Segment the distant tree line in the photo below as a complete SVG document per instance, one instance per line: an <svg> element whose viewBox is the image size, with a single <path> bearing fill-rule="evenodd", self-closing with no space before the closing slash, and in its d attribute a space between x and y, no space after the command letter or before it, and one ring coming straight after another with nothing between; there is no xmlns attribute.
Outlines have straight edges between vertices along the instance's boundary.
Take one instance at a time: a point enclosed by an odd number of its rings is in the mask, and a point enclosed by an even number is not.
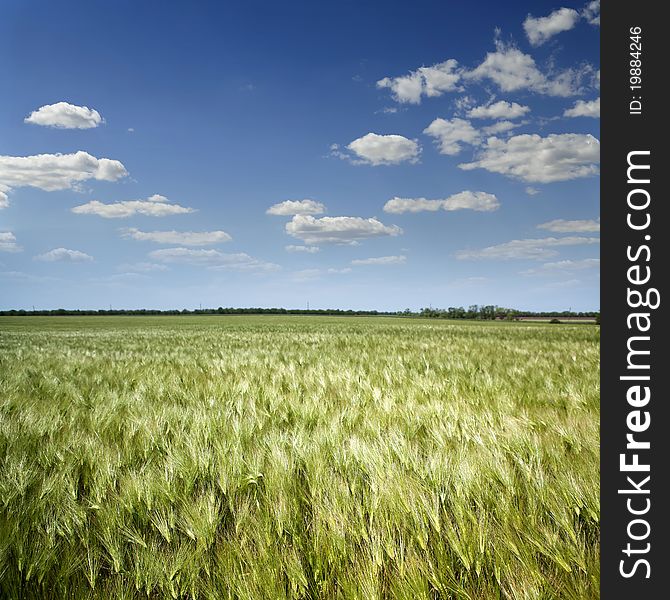
<svg viewBox="0 0 670 600"><path fill-rule="evenodd" d="M401 311L318 309L254 308L245 308L223 307L213 308L172 310L140 309L83 310L75 309L31 310L8 310L0 311L0 316L109 316L124 315L131 316L172 315L250 315L254 314L279 315L365 316L395 316L429 318L481 320L493 320L497 319L512 320L531 317L538 318L595 318L598 322L600 313L596 311L588 312L557 311L545 312L524 311L492 305L470 305L467 309L463 307L435 308L423 308L418 311L413 311L408 308Z"/></svg>
<svg viewBox="0 0 670 600"><path fill-rule="evenodd" d="M573 318L577 317L598 319L600 314L598 311L584 312L562 311L537 312L525 311L509 308L500 307L493 305L470 305L467 309L463 307L450 307L446 309L434 308L424 308L419 311L418 316L430 318L491 320L499 319L512 320L523 318L550 318L554 317Z"/></svg>

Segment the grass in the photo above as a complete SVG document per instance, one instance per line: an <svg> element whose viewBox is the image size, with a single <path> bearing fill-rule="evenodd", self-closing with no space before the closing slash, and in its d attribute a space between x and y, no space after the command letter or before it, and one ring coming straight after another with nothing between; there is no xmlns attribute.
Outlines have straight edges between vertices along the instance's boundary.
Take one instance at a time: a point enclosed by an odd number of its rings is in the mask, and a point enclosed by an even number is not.
<svg viewBox="0 0 670 600"><path fill-rule="evenodd" d="M102 317L0 318L0 598L116 598L307 599L586 599L599 597L599 329L589 325L453 322L384 318L266 317Z"/></svg>

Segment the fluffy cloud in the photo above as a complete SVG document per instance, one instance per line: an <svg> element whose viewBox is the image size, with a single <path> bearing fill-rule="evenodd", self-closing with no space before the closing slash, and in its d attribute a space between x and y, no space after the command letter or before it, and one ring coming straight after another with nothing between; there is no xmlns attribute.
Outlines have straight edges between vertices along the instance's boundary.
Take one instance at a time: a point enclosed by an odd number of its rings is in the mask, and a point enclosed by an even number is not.
<svg viewBox="0 0 670 600"><path fill-rule="evenodd" d="M533 58L514 47L498 42L496 46L496 51L488 53L483 62L472 71L466 72L463 76L467 79L478 81L488 79L494 82L504 93L526 89L538 93L553 96L565 97L575 95L582 91L582 80L588 75L594 73L592 67L586 65L578 69L568 69L560 72L551 77L545 76L538 68Z"/></svg>
<svg viewBox="0 0 670 600"><path fill-rule="evenodd" d="M523 26L529 41L532 46L536 47L544 43L556 34L572 29L579 20L580 16L576 10L568 8L560 8L549 15L545 17L535 18L529 15L524 21Z"/></svg>
<svg viewBox="0 0 670 600"><path fill-rule="evenodd" d="M383 165L392 165L404 162L417 163L421 149L417 142L400 135L381 135L373 133L368 134L351 142L347 147L357 158L356 162L360 164L369 164L374 166Z"/></svg>
<svg viewBox="0 0 670 600"><path fill-rule="evenodd" d="M0 252L19 252L23 249L16 243L16 237L12 232L4 231L5 232L0 231Z"/></svg>
<svg viewBox="0 0 670 600"><path fill-rule="evenodd" d="M431 200L423 198L403 198L395 197L386 203L383 210L388 213L399 214L410 212L414 213L418 212L443 210L448 211L464 210L464 209L482 212L488 212L498 209L500 205L496 195L483 192L464 191L453 195L446 199Z"/></svg>
<svg viewBox="0 0 670 600"><path fill-rule="evenodd" d="M402 234L402 229L394 225L388 226L373 218L366 219L359 217L347 217L349 216L315 218L308 215L296 215L285 227L287 233L293 237L300 239L307 245L314 245L322 243L349 244L355 244L364 239L385 236L396 236Z"/></svg>
<svg viewBox="0 0 670 600"><path fill-rule="evenodd" d="M42 254L35 256L35 260L47 262L88 262L93 260L93 257L81 251L68 249L61 247L59 247Z"/></svg>
<svg viewBox="0 0 670 600"><path fill-rule="evenodd" d="M492 104L474 107L468 113L469 118L484 119L511 119L518 118L527 114L530 110L529 106L521 105L515 102L508 102L502 100Z"/></svg>
<svg viewBox="0 0 670 600"><path fill-rule="evenodd" d="M66 102L59 102L55 104L42 106L24 119L24 122L37 125L44 126L67 129L84 129L95 128L105 121L97 111L84 106L73 105Z"/></svg>
<svg viewBox="0 0 670 600"><path fill-rule="evenodd" d="M72 208L71 211L77 214L84 214L97 215L106 218L124 218L139 214L157 217L195 212L195 209L181 206L177 204L171 204L166 197L156 194L144 200L132 200L124 201L108 204L95 200Z"/></svg>
<svg viewBox="0 0 670 600"><path fill-rule="evenodd" d="M285 246L285 251L292 253L306 253L313 254L319 252L320 248L316 246L291 245L290 245Z"/></svg>
<svg viewBox="0 0 670 600"><path fill-rule="evenodd" d="M195 232L188 231L184 232L173 231L157 231L147 232L141 231L135 228L128 228L122 232L123 237L141 241L149 241L162 244L175 244L187 246L201 246L215 244L229 241L233 238L227 233L220 230L215 231Z"/></svg>
<svg viewBox="0 0 670 600"><path fill-rule="evenodd" d="M439 118L435 119L424 131L425 134L429 135L435 139L441 153L447 155L456 155L461 152L463 143L474 145L480 143L480 133L473 127L469 121L457 117L450 120Z"/></svg>
<svg viewBox="0 0 670 600"><path fill-rule="evenodd" d="M525 193L531 196L533 196L537 195L541 193L539 189L536 188L531 186L527 186L524 191L525 191Z"/></svg>
<svg viewBox="0 0 670 600"><path fill-rule="evenodd" d="M593 0L595 1L588 2L581 12L581 16L586 20L592 25L599 26L600 24L600 0Z"/></svg>
<svg viewBox="0 0 670 600"><path fill-rule="evenodd" d="M461 260L478 260L483 259L506 260L514 259L539 260L549 258L557 254L555 247L599 244L601 239L593 237L574 237L530 239L516 240L475 250L461 250L455 256Z"/></svg>
<svg viewBox="0 0 670 600"><path fill-rule="evenodd" d="M121 162L104 158L99 159L83 151L70 154L45 154L22 157L6 156L0 156L0 183L6 192L8 188L28 186L50 191L76 188L81 182L91 179L107 181L115 181L124 177L128 174L125 168Z"/></svg>
<svg viewBox="0 0 670 600"><path fill-rule="evenodd" d="M540 224L536 227L557 233L583 233L600 232L600 224L599 220L571 220L558 219Z"/></svg>
<svg viewBox="0 0 670 600"><path fill-rule="evenodd" d="M182 264L204 266L217 270L254 271L271 271L279 269L278 265L262 261L243 253L222 253L216 250L195 249L180 247L156 250L149 253L149 257L162 263Z"/></svg>
<svg viewBox="0 0 670 600"><path fill-rule="evenodd" d="M404 264L406 261L406 256L402 255L395 256L390 256L376 257L364 259L355 259L351 261L351 265L389 265Z"/></svg>
<svg viewBox="0 0 670 600"><path fill-rule="evenodd" d="M266 214L282 216L307 215L314 215L323 214L326 210L326 206L319 202L309 199L305 199L303 200L288 200L274 205L267 209Z"/></svg>
<svg viewBox="0 0 670 600"><path fill-rule="evenodd" d="M386 77L377 82L377 88L389 88L395 101L402 103L419 104L423 96L430 97L437 97L446 92L457 91L461 89L458 85L460 77L457 60L450 59L441 63L428 67L422 67L404 76L390 78Z"/></svg>
<svg viewBox="0 0 670 600"><path fill-rule="evenodd" d="M528 182L544 183L569 180L597 174L600 158L599 141L591 135L577 134L552 134L546 137L525 134L512 137L506 141L495 137L488 139L482 151L475 161L458 165L461 169L468 170L479 168Z"/></svg>
<svg viewBox="0 0 670 600"><path fill-rule="evenodd" d="M565 260L547 263L538 268L531 269L521 272L522 275L546 275L566 273L571 273L575 271L579 271L599 268L601 259L593 258L578 260Z"/></svg>
<svg viewBox="0 0 670 600"><path fill-rule="evenodd" d="M9 199L7 194L7 190L4 186L0 185L0 210L8 207L9 205Z"/></svg>
<svg viewBox="0 0 670 600"><path fill-rule="evenodd" d="M583 117L600 118L600 98L594 99L596 100L588 101L578 100L573 107L564 111L563 116L568 117Z"/></svg>

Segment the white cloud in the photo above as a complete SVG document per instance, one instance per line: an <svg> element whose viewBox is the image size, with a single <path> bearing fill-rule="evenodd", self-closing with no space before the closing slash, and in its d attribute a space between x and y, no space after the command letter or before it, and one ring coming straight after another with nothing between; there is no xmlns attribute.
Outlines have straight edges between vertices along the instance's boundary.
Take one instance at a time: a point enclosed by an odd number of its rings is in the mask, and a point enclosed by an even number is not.
<svg viewBox="0 0 670 600"><path fill-rule="evenodd" d="M450 120L439 118L435 119L423 132L429 135L435 139L441 153L447 155L455 155L461 152L463 143L474 145L480 143L480 133L473 127L469 121L457 117Z"/></svg>
<svg viewBox="0 0 670 600"><path fill-rule="evenodd" d="M162 263L182 264L204 266L217 270L254 271L271 271L279 269L278 265L259 260L244 253L227 254L211 249L195 249L179 247L156 250L149 253L149 257Z"/></svg>
<svg viewBox="0 0 670 600"><path fill-rule="evenodd" d="M98 127L104 120L98 112L85 106L79 106L63 102L59 102L51 105L45 105L30 114L23 122L37 125L67 129L86 129Z"/></svg>
<svg viewBox="0 0 670 600"><path fill-rule="evenodd" d="M406 256L402 255L395 256L390 256L376 257L364 259L355 259L351 261L351 265L391 265L404 264L406 261Z"/></svg>
<svg viewBox="0 0 670 600"><path fill-rule="evenodd" d="M544 264L540 267L527 270L519 273L523 275L545 275L571 273L575 271L579 271L599 268L600 264L600 259L596 258L590 258L578 260L565 260L547 263Z"/></svg>
<svg viewBox="0 0 670 600"><path fill-rule="evenodd" d="M224 231L219 230L215 231L195 232L188 231L184 232L173 231L158 231L146 232L133 228L123 230L123 237L130 238L140 241L149 241L162 244L174 244L188 246L201 246L231 241L232 237Z"/></svg>
<svg viewBox="0 0 670 600"><path fill-rule="evenodd" d="M6 192L8 190L4 186L0 185L0 210L8 207L9 205L9 200L8 196Z"/></svg>
<svg viewBox="0 0 670 600"><path fill-rule="evenodd" d="M0 252L10 252L12 253L19 252L23 249L16 243L16 237L12 232L4 231L0 231Z"/></svg>
<svg viewBox="0 0 670 600"><path fill-rule="evenodd" d="M508 102L502 100L492 104L474 107L467 113L470 118L483 119L512 119L521 117L530 112L530 107L514 102Z"/></svg>
<svg viewBox="0 0 670 600"><path fill-rule="evenodd" d="M516 240L475 250L461 250L455 256L461 260L478 260L482 259L505 260L515 259L540 260L555 256L558 252L552 248L566 246L599 244L601 239L593 237L578 237L574 237L530 239Z"/></svg>
<svg viewBox="0 0 670 600"><path fill-rule="evenodd" d="M124 218L139 214L150 216L159 217L178 214L183 214L195 212L195 209L181 206L177 204L171 204L166 197L156 194L144 200L130 200L107 204L96 200L91 201L82 205L76 206L71 209L72 213L96 215L106 218Z"/></svg>
<svg viewBox="0 0 670 600"><path fill-rule="evenodd" d="M588 2L583 9L581 15L583 18L589 22L589 24L599 26L600 24L600 0L593 0L595 1Z"/></svg>
<svg viewBox="0 0 670 600"><path fill-rule="evenodd" d="M453 58L429 67L422 67L404 76L390 78L386 77L377 82L377 88L390 88L394 100L401 103L420 104L422 96L431 97L437 97L446 92L458 91L462 89L457 85L460 79L460 71L457 67L458 63Z"/></svg>
<svg viewBox="0 0 670 600"><path fill-rule="evenodd" d="M569 180L597 174L600 158L599 141L591 135L577 134L552 134L546 137L524 134L504 140L494 137L489 138L482 151L475 161L458 165L461 169L468 170L479 168L528 182L544 183Z"/></svg>
<svg viewBox="0 0 670 600"><path fill-rule="evenodd" d="M573 107L564 111L563 116L568 117L583 117L600 118L600 98L590 101L578 100Z"/></svg>
<svg viewBox="0 0 670 600"><path fill-rule="evenodd" d="M124 177L128 174L125 168L121 162L104 158L99 159L83 151L70 154L45 154L22 157L8 156L0 156L0 183L5 189L26 186L34 187L47 191L51 191L77 188L81 182L91 179L107 181L115 181Z"/></svg>
<svg viewBox="0 0 670 600"><path fill-rule="evenodd" d="M464 210L464 209L482 212L487 212L495 210L501 205L494 194L483 192L464 191L453 195L446 199L431 200L423 198L403 198L395 197L386 203L383 210L388 213L399 214L410 212L414 213L418 212L443 210L448 211Z"/></svg>
<svg viewBox="0 0 670 600"><path fill-rule="evenodd" d="M538 228L557 233L583 233L600 232L600 224L599 220L571 220L557 219L537 225Z"/></svg>
<svg viewBox="0 0 670 600"><path fill-rule="evenodd" d="M322 243L353 244L365 239L384 236L396 236L402 234L402 229L395 225L388 226L373 218L366 219L359 217L347 217L349 216L315 218L308 215L296 215L285 227L287 233L293 237L300 239L307 245L314 245Z"/></svg>
<svg viewBox="0 0 670 600"><path fill-rule="evenodd" d="M61 247L59 247L42 254L35 256L33 259L46 262L86 262L93 261L93 257L81 251L68 249Z"/></svg>
<svg viewBox="0 0 670 600"><path fill-rule="evenodd" d="M588 64L577 69L567 69L557 73L552 77L545 76L538 68L533 58L514 47L497 42L495 52L489 52L482 63L473 70L463 74L464 78L477 81L488 79L494 82L503 92L509 92L527 89L534 92L547 95L563 97L575 95L581 92L583 77L593 73L593 69Z"/></svg>
<svg viewBox="0 0 670 600"><path fill-rule="evenodd" d="M141 273L158 272L162 272L170 270L166 265L148 262L137 262L139 263L122 264L117 267L117 270L125 272Z"/></svg>
<svg viewBox="0 0 670 600"><path fill-rule="evenodd" d="M394 197L384 205L383 210L388 213L397 214L402 214L408 212L414 213L421 212L436 212L444 207L445 200L441 199L432 200L424 198L406 198Z"/></svg>
<svg viewBox="0 0 670 600"><path fill-rule="evenodd" d="M445 200L444 210L449 211L453 211L466 209L481 212L489 212L498 209L500 204L496 196L493 194L482 192L464 191L451 196Z"/></svg>
<svg viewBox="0 0 670 600"><path fill-rule="evenodd" d="M392 165L404 162L417 163L421 149L417 142L400 135L381 135L373 133L369 133L349 143L347 147L357 158L354 162L376 166L381 165Z"/></svg>
<svg viewBox="0 0 670 600"><path fill-rule="evenodd" d="M483 128L482 132L487 135L494 135L504 133L512 130L525 123L515 123L508 120L502 120L490 125Z"/></svg>
<svg viewBox="0 0 670 600"><path fill-rule="evenodd" d="M536 47L544 43L556 34L572 29L579 20L580 16L576 10L568 8L560 8L549 15L545 17L535 18L530 15L524 21L523 26L529 41L532 46Z"/></svg>
<svg viewBox="0 0 670 600"><path fill-rule="evenodd" d="M531 186L527 186L524 191L525 191L525 193L531 196L533 196L541 193L541 191L540 190L536 188Z"/></svg>
<svg viewBox="0 0 670 600"><path fill-rule="evenodd" d="M300 214L305 215L316 215L326 213L326 206L319 202L309 199L302 200L288 200L275 204L266 210L266 214L282 216L292 216Z"/></svg>
<svg viewBox="0 0 670 600"><path fill-rule="evenodd" d="M285 246L285 251L292 253L306 253L313 254L319 252L320 248L316 246L291 245L290 245Z"/></svg>

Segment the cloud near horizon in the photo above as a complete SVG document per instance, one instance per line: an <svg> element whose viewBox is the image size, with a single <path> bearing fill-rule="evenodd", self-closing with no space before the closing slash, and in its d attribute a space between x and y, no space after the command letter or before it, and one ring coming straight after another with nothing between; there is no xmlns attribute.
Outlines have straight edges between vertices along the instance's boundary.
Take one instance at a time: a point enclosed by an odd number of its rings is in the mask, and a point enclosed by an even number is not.
<svg viewBox="0 0 670 600"><path fill-rule="evenodd" d="M499 260L539 260L549 258L558 254L554 247L600 244L600 239L596 237L573 237L557 238L553 237L537 239L512 240L508 242L474 250L462 250L456 253L456 258L460 260L482 260L486 259Z"/></svg>
<svg viewBox="0 0 670 600"><path fill-rule="evenodd" d="M600 258L588 258L579 260L565 260L546 263L539 267L530 269L520 272L521 275L529 276L536 275L546 275L570 273L577 271L596 269L600 267Z"/></svg>
<svg viewBox="0 0 670 600"><path fill-rule="evenodd" d="M213 249L195 249L179 247L151 251L148 256L153 259L162 263L203 266L216 270L251 271L273 271L281 269L279 265L257 259L245 253L223 253Z"/></svg>

